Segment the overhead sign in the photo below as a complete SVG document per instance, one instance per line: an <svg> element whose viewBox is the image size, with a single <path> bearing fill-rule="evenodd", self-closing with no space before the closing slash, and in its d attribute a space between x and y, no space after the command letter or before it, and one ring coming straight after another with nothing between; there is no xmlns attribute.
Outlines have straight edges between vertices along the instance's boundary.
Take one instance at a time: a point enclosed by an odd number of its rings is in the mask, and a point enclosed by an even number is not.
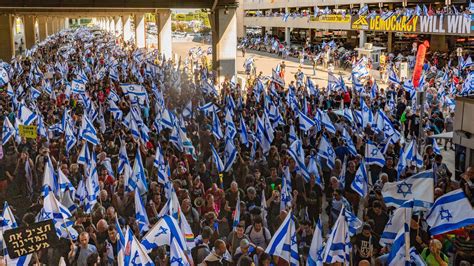
<svg viewBox="0 0 474 266"><path fill-rule="evenodd" d="M10 257L15 258L30 254L39 251L43 249L52 247L57 240L58 240L52 220L49 220L41 222L35 223L28 226L19 227L14 229L6 230L3 234L4 243L5 243Z"/></svg>
<svg viewBox="0 0 474 266"><path fill-rule="evenodd" d="M37 138L37 126L32 125L28 126L24 125L19 125L19 132L21 137L29 138L33 139Z"/></svg>
<svg viewBox="0 0 474 266"><path fill-rule="evenodd" d="M429 34L451 34L456 35L460 34L465 35L471 35L472 21L470 17L463 14L457 15L445 15L423 16L413 16L409 17L405 16L399 16L395 14L389 17L379 16L370 17L366 16L360 16L356 15L351 17L351 28L355 30L361 30L393 32L418 33Z"/></svg>
<svg viewBox="0 0 474 266"><path fill-rule="evenodd" d="M310 17L310 21L316 22L329 23L350 23L351 19L352 18L348 15L332 14L334 15L330 15L312 16Z"/></svg>

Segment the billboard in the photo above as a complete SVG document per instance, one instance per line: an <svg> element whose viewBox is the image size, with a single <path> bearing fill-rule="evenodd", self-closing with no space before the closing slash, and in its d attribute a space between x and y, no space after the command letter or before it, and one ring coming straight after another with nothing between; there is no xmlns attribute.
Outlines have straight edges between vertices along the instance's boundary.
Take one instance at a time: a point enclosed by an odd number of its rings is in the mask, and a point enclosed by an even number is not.
<svg viewBox="0 0 474 266"><path fill-rule="evenodd" d="M473 27L471 17L465 14L455 15L411 16L411 17L395 15L389 16L360 16L356 15L351 17L351 29L356 30L360 30L392 32L416 33L427 34L437 34L460 35L470 35Z"/></svg>

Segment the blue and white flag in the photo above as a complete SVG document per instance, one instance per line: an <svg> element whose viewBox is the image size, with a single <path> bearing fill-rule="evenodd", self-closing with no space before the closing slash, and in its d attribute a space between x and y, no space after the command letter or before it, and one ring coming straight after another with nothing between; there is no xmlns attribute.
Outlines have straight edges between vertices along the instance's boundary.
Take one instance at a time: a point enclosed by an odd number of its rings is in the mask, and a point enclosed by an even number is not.
<svg viewBox="0 0 474 266"><path fill-rule="evenodd" d="M283 167L283 175L281 179L282 179L281 190L280 211L286 210L290 208L291 208L291 204L293 199L292 188L292 182L291 177L288 166Z"/></svg>
<svg viewBox="0 0 474 266"><path fill-rule="evenodd" d="M40 214L39 221L42 221L52 219L55 227L56 233L58 237L72 240L76 240L78 237L77 231L73 228L74 222L70 220L72 216L71 212L57 200L53 193L48 193L43 200L43 208Z"/></svg>
<svg viewBox="0 0 474 266"><path fill-rule="evenodd" d="M124 247L123 257L118 255L118 265L132 265L149 266L153 266L154 264L153 260L149 257L147 251L142 244L138 241L134 235L132 230L127 226L127 229L124 235Z"/></svg>
<svg viewBox="0 0 474 266"><path fill-rule="evenodd" d="M410 97L412 100L416 93L416 90L411 79L407 79L403 84L403 89L407 92L409 93Z"/></svg>
<svg viewBox="0 0 474 266"><path fill-rule="evenodd" d="M137 222L140 233L140 235L144 234L145 232L149 230L149 222L145 207L140 197L139 191L135 191L134 196L135 210L135 214L136 222Z"/></svg>
<svg viewBox="0 0 474 266"><path fill-rule="evenodd" d="M30 259L31 261L32 254L27 255L12 259L8 253L6 246L5 240L2 233L8 230L18 228L18 225L14 216L11 209L6 201L5 201L2 215L0 217L0 222L1 222L0 226L1 230L0 235L0 247L3 251L3 261L8 265L16 265L18 266L29 265Z"/></svg>
<svg viewBox="0 0 474 266"><path fill-rule="evenodd" d="M188 255L186 255L184 251L178 244L176 240L172 240L170 246L169 265L172 266L190 266L191 264L188 259Z"/></svg>
<svg viewBox="0 0 474 266"><path fill-rule="evenodd" d="M2 87L8 83L9 83L10 80L9 77L7 70L3 67L0 67L0 87Z"/></svg>
<svg viewBox="0 0 474 266"><path fill-rule="evenodd" d="M219 173L223 172L225 168L223 163L219 156L218 152L217 152L212 144L210 145L213 157L214 162L216 166L218 173Z"/></svg>
<svg viewBox="0 0 474 266"><path fill-rule="evenodd" d="M398 232L403 228L404 224L410 224L414 204L414 200L408 200L399 207L394 211L386 225L382 234L380 237L380 244L383 245L392 244L394 241Z"/></svg>
<svg viewBox="0 0 474 266"><path fill-rule="evenodd" d="M298 110L299 126L300 130L302 130L305 132L309 130L311 128L316 125L316 122L304 114L303 112L299 111Z"/></svg>
<svg viewBox="0 0 474 266"><path fill-rule="evenodd" d="M224 153L224 170L225 172L229 172L231 169L237 157L237 150L234 144L232 139L227 139L226 141Z"/></svg>
<svg viewBox="0 0 474 266"><path fill-rule="evenodd" d="M79 134L82 138L94 145L98 145L100 142L97 135L97 132L92 123L86 116L88 115L84 114L83 114L82 118L82 122Z"/></svg>
<svg viewBox="0 0 474 266"><path fill-rule="evenodd" d="M156 149L156 152L154 161L154 165L158 170L158 182L164 185L169 181L170 172L169 174L170 169L165 161L162 149L160 145L158 145Z"/></svg>
<svg viewBox="0 0 474 266"><path fill-rule="evenodd" d="M212 95L217 96L218 94L218 92L215 86L206 80L204 79L202 79L201 84L201 90L202 90L204 94L208 95Z"/></svg>
<svg viewBox="0 0 474 266"><path fill-rule="evenodd" d="M241 214L240 207L241 203L240 199L240 195L239 194L236 202L236 206L235 209L233 213L233 222L232 227L234 231L236 230L237 226L240 222L240 212Z"/></svg>
<svg viewBox="0 0 474 266"><path fill-rule="evenodd" d="M365 198L368 192L368 182L369 182L367 170L366 170L364 161L363 160L360 164L353 181L351 185L351 187L361 198Z"/></svg>
<svg viewBox="0 0 474 266"><path fill-rule="evenodd" d="M246 125L242 115L240 115L240 123L239 121L240 127L239 131L240 137L240 139L241 143L247 147L248 147L249 143L248 135Z"/></svg>
<svg viewBox="0 0 474 266"><path fill-rule="evenodd" d="M352 248L350 237L355 234L357 229L362 226L362 222L354 215L348 211L343 207L336 221L333 226L325 247L323 254L323 262L326 263L344 262L347 263L350 261L350 255Z"/></svg>
<svg viewBox="0 0 474 266"><path fill-rule="evenodd" d="M307 76L306 86L309 91L309 94L312 95L317 95L317 92L315 86L313 82L309 76Z"/></svg>
<svg viewBox="0 0 474 266"><path fill-rule="evenodd" d="M109 101L109 110L114 120L119 121L121 121L123 116L123 112L121 110L116 104L114 101L110 100Z"/></svg>
<svg viewBox="0 0 474 266"><path fill-rule="evenodd" d="M381 151L375 144L370 141L366 142L366 147L365 160L368 165L372 165L374 164L379 166L382 167L385 165L385 158L382 152Z"/></svg>
<svg viewBox="0 0 474 266"><path fill-rule="evenodd" d="M212 128L212 132L215 137L219 140L223 138L224 136L222 131L221 124L218 117L216 113L214 111L213 115Z"/></svg>
<svg viewBox="0 0 474 266"><path fill-rule="evenodd" d="M68 154L72 148L76 144L77 140L74 133L69 124L67 125L66 126L65 134L66 142L66 150Z"/></svg>
<svg viewBox="0 0 474 266"><path fill-rule="evenodd" d="M434 179L432 170L427 170L414 175L401 181L395 182L388 182L384 184L382 191L383 198L387 206L399 207L405 202L413 198L415 208L420 208L427 209L431 207L434 201Z"/></svg>
<svg viewBox="0 0 474 266"><path fill-rule="evenodd" d="M318 155L323 158L325 158L327 162L327 166L331 169L333 169L335 165L336 155L334 150L331 144L328 139L324 136L322 136L320 142L320 144L318 148Z"/></svg>
<svg viewBox="0 0 474 266"><path fill-rule="evenodd" d="M434 153L440 155L441 153L441 149L439 147L436 139L433 139L433 149Z"/></svg>
<svg viewBox="0 0 474 266"><path fill-rule="evenodd" d="M389 82L394 83L398 85L402 84L401 83L399 78L396 73L393 69L392 67L389 71Z"/></svg>
<svg viewBox="0 0 474 266"><path fill-rule="evenodd" d="M73 79L72 83L71 84L72 93L79 94L83 94L85 93L85 89L86 85L84 80L80 79Z"/></svg>
<svg viewBox="0 0 474 266"><path fill-rule="evenodd" d="M272 256L277 256L282 259L288 262L290 266L295 266L299 265L299 257L298 250L297 237L295 225L295 219L291 211L289 211L285 219L275 233L269 243L265 251L268 254Z"/></svg>
<svg viewBox="0 0 474 266"><path fill-rule="evenodd" d="M462 189L457 189L437 198L426 217L426 221L430 227L429 230L430 235L437 235L441 234L474 224L474 210L469 202L469 201Z"/></svg>
<svg viewBox="0 0 474 266"><path fill-rule="evenodd" d="M293 124L290 125L289 135L288 139L290 143L292 143L298 139L298 137L296 133L295 128Z"/></svg>
<svg viewBox="0 0 474 266"><path fill-rule="evenodd" d="M144 103L148 96L144 86L137 84L120 84L120 86L125 96L128 96L131 100L138 99L140 103Z"/></svg>
<svg viewBox="0 0 474 266"><path fill-rule="evenodd" d="M390 266L403 266L410 265L410 248L407 244L409 245L410 241L410 229L409 225L405 223L402 227L397 233L395 240L391 248L389 255L387 259L387 264Z"/></svg>
<svg viewBox="0 0 474 266"><path fill-rule="evenodd" d="M48 155L48 159L47 161L44 165L44 170L42 187L41 192L41 196L45 196L51 191L56 194L57 194L58 190L58 182L51 160Z"/></svg>
<svg viewBox="0 0 474 266"><path fill-rule="evenodd" d="M19 120L22 125L31 125L38 117L38 115L30 110L24 103L21 103L18 112L18 116Z"/></svg>
<svg viewBox="0 0 474 266"><path fill-rule="evenodd" d="M135 157L134 164L132 170L132 174L130 177L128 184L131 190L139 189L137 190L138 194L142 195L148 191L147 179L145 174L145 170L142 159L141 155L140 148L137 147L137 152Z"/></svg>
<svg viewBox="0 0 474 266"><path fill-rule="evenodd" d="M345 128L343 130L342 138L345 142L346 143L346 147L351 155L356 156L358 153L356 148L352 140L352 138L349 134Z"/></svg>
<svg viewBox="0 0 474 266"><path fill-rule="evenodd" d="M369 8L367 4L363 5L360 9L358 13L359 16L361 16L365 14L369 11Z"/></svg>
<svg viewBox="0 0 474 266"><path fill-rule="evenodd" d="M288 150L287 150L290 156L292 157L296 164L297 168L296 167L297 172L303 176L306 182L309 182L310 177L307 169L305 163L305 158L304 151L303 149L301 140L295 140L290 146Z"/></svg>
<svg viewBox="0 0 474 266"><path fill-rule="evenodd" d="M2 129L2 145L4 145L8 142L10 138L16 134L16 131L14 126L13 126L8 118L8 116L6 116L4 120L3 126Z"/></svg>
<svg viewBox="0 0 474 266"><path fill-rule="evenodd" d="M308 255L307 261L307 265L310 266L323 266L323 257L322 257L324 249L323 240L324 240L322 232L323 231L322 227L321 218L320 215L316 224L314 231L313 236Z"/></svg>
<svg viewBox="0 0 474 266"><path fill-rule="evenodd" d="M157 247L165 245L170 245L171 241L176 241L176 242L180 248L187 251L188 247L186 246L186 242L180 228L177 220L169 215L164 215L145 235L142 239L141 243L146 250L148 252Z"/></svg>
<svg viewBox="0 0 474 266"><path fill-rule="evenodd" d="M329 117L329 115L325 112L317 110L320 112L321 116L321 118L320 123L325 127L326 131L327 131L333 134L336 134L336 129Z"/></svg>
<svg viewBox="0 0 474 266"><path fill-rule="evenodd" d="M372 125L374 121L374 119L372 111L368 106L363 98L361 97L360 103L361 101L361 109L362 119L361 124L364 129L365 127L366 129L367 125Z"/></svg>

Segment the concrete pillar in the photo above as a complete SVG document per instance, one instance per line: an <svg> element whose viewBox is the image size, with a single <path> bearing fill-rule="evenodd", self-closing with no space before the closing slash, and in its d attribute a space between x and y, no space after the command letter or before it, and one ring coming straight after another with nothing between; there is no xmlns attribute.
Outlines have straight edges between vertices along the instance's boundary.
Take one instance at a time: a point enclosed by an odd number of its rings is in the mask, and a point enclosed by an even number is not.
<svg viewBox="0 0 474 266"><path fill-rule="evenodd" d="M289 27L285 27L285 41L287 46L289 46L291 43L291 36L290 29Z"/></svg>
<svg viewBox="0 0 474 266"><path fill-rule="evenodd" d="M26 49L30 49L36 42L36 33L35 26L36 18L33 16L24 16L24 29L25 41Z"/></svg>
<svg viewBox="0 0 474 266"><path fill-rule="evenodd" d="M0 41L0 59L4 61L9 63L15 52L14 43L14 16L8 14L6 15L0 15L0 39L3 41Z"/></svg>
<svg viewBox="0 0 474 266"><path fill-rule="evenodd" d="M366 33L364 30L360 30L359 33L359 47L362 48L363 48L365 43L367 42L367 38Z"/></svg>
<svg viewBox="0 0 474 266"><path fill-rule="evenodd" d="M69 29L69 18L67 17L65 18L64 19L64 29Z"/></svg>
<svg viewBox="0 0 474 266"><path fill-rule="evenodd" d="M39 17L38 20L39 39L41 41L45 40L48 35L47 18L45 17Z"/></svg>
<svg viewBox="0 0 474 266"><path fill-rule="evenodd" d="M53 17L52 20L52 34L56 34L58 31L58 19L55 17Z"/></svg>
<svg viewBox="0 0 474 266"><path fill-rule="evenodd" d="M171 58L172 54L172 41L171 18L171 10L164 10L156 14L157 22L156 20L157 26L157 31L158 35L157 38L157 42L158 48L162 55L164 55L167 59Z"/></svg>
<svg viewBox="0 0 474 266"><path fill-rule="evenodd" d="M431 36L430 43L430 50L434 51L447 52L448 50L448 45L446 37L446 35L436 35L432 34Z"/></svg>
<svg viewBox="0 0 474 266"><path fill-rule="evenodd" d="M115 25L115 36L119 36L123 34L123 27L122 18L120 16L116 16L114 17Z"/></svg>
<svg viewBox="0 0 474 266"><path fill-rule="evenodd" d="M131 20L129 15L126 15L122 17L123 25L123 30L124 40L125 42L129 41L132 37L131 24Z"/></svg>
<svg viewBox="0 0 474 266"><path fill-rule="evenodd" d="M145 14L143 13L138 13L140 14L135 14L134 18L135 34L135 42L137 47L140 48L145 48L146 46L146 39Z"/></svg>
<svg viewBox="0 0 474 266"><path fill-rule="evenodd" d="M393 48L393 34L392 32L388 32L387 35L387 52L390 53L392 52Z"/></svg>
<svg viewBox="0 0 474 266"><path fill-rule="evenodd" d="M217 74L217 78L220 83L226 78L229 79L236 74L237 38L237 29L236 8L221 8L216 9L213 14L210 14L211 19L210 19L213 32L212 40L213 62L213 67Z"/></svg>
<svg viewBox="0 0 474 266"><path fill-rule="evenodd" d="M246 30L244 24L244 14L243 1L240 1L240 3L236 9L237 25L237 38L242 38L245 36Z"/></svg>
<svg viewBox="0 0 474 266"><path fill-rule="evenodd" d="M52 17L48 17L47 22L47 34L48 36L54 34L53 23L53 19Z"/></svg>

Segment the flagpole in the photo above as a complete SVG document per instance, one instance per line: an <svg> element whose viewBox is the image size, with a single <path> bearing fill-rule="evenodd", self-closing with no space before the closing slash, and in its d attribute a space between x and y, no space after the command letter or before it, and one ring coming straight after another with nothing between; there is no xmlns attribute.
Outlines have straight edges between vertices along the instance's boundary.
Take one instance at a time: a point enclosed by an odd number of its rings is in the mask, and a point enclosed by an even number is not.
<svg viewBox="0 0 474 266"><path fill-rule="evenodd" d="M407 222L407 210L405 210L404 213L405 220L404 223L404 227L405 233L404 231L405 247L405 261L408 262L410 261L410 251L409 253L410 245L410 236L409 232L407 232L405 227ZM410 218L411 220L411 217Z"/></svg>

